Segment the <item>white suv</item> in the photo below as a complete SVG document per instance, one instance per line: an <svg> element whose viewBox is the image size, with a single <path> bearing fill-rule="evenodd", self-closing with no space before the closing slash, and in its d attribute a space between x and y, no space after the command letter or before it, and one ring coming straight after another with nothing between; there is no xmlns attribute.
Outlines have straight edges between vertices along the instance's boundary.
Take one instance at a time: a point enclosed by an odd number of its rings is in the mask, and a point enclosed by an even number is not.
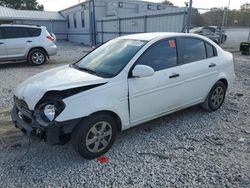
<svg viewBox="0 0 250 188"><path fill-rule="evenodd" d="M51 56L56 55L57 51L57 47L55 44L55 39L46 29L46 27L39 26L23 25L3 24L5 25L0 25L0 62L3 61L27 60L29 64L34 65L41 65L46 63L47 57L49 58Z"/></svg>
<svg viewBox="0 0 250 188"><path fill-rule="evenodd" d="M222 49L207 37L191 34L165 33L149 33L135 35L125 36L109 41L90 53L78 62L73 64L64 66L41 73L28 79L18 86L14 92L15 98L15 103L12 113L12 118L15 125L28 134L39 136L51 144L63 143L67 138L71 138L74 149L84 157L90 159L101 155L110 149L118 132L156 118L200 103L207 111L217 111L223 103L227 90L232 87L234 76L234 67L232 55Z"/></svg>

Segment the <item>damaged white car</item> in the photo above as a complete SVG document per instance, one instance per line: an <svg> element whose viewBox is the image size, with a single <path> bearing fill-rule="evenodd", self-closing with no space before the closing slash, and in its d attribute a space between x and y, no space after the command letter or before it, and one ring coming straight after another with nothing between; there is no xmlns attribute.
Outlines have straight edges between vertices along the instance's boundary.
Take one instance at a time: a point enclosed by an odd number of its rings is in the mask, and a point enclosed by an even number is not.
<svg viewBox="0 0 250 188"><path fill-rule="evenodd" d="M216 44L207 38L193 34L161 33L147 33L125 36L109 41L88 54L78 62L41 73L30 78L18 86L14 92L14 107L12 113L12 118L15 125L28 135L42 138L50 144L62 144L71 139L74 148L83 158L92 159L97 157L108 151L114 142L118 132L156 118L191 106L201 104L207 111L214 111L220 108L223 103L227 89L231 86L234 79L234 68L232 55L224 51Z"/></svg>

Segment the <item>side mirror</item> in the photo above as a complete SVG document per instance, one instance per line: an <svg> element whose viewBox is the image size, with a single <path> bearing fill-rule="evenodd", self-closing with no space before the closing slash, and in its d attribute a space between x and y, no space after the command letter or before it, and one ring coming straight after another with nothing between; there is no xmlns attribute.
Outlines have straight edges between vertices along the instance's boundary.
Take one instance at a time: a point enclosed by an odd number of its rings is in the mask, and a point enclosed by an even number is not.
<svg viewBox="0 0 250 188"><path fill-rule="evenodd" d="M136 65L132 72L132 76L135 77L148 77L153 76L155 72L154 69L148 66L144 65Z"/></svg>

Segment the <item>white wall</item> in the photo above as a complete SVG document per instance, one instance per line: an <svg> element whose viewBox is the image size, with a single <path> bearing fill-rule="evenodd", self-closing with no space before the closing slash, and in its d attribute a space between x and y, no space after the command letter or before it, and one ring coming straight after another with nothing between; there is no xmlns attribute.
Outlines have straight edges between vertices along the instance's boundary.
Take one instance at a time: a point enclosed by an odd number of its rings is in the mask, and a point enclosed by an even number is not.
<svg viewBox="0 0 250 188"><path fill-rule="evenodd" d="M135 16L139 15L156 14L161 11L167 11L171 12L180 9L177 7L171 6L161 5L162 10L158 10L157 8L159 4L155 3L141 1L123 0L95 0L95 6L96 20L105 20L113 17L114 15L116 18L123 17L130 17L131 15ZM73 42L88 44L91 44L90 33L89 6L89 1L69 8L61 11L60 13L66 18L69 16L70 24L70 28L67 28L68 35L68 39ZM164 19L160 18L148 18L148 31L179 31L183 24L183 16L175 16L175 18L168 19ZM144 32L144 23L143 18L134 19L129 19L131 20L122 21L121 27L122 31L127 32ZM118 20L104 24L104 31L113 32L111 31L117 32L119 28ZM104 40L105 41L118 35L116 34L105 33ZM81 22L81 12L84 11L85 15L85 26L83 29ZM74 27L74 22L73 15L76 14L77 22L77 28ZM97 33L97 37L99 42L100 42L101 33ZM100 31L100 21L97 25L98 31ZM123 2L121 8L119 5L120 2ZM151 8L150 10L148 7L149 3ZM177 29L177 25L179 25Z"/></svg>

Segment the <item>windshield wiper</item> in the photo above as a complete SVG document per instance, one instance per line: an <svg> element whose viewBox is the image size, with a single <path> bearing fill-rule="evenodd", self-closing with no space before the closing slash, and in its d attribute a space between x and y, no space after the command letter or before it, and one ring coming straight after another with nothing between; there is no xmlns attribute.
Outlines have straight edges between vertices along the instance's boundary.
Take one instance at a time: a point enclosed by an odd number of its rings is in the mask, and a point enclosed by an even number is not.
<svg viewBox="0 0 250 188"><path fill-rule="evenodd" d="M90 74L97 75L96 71L94 71L94 70L83 67L80 67L75 64L70 65L72 66L78 70L80 70L86 72Z"/></svg>
<svg viewBox="0 0 250 188"><path fill-rule="evenodd" d="M79 67L79 70L82 70L88 73L96 75L96 71L95 71L91 69Z"/></svg>

